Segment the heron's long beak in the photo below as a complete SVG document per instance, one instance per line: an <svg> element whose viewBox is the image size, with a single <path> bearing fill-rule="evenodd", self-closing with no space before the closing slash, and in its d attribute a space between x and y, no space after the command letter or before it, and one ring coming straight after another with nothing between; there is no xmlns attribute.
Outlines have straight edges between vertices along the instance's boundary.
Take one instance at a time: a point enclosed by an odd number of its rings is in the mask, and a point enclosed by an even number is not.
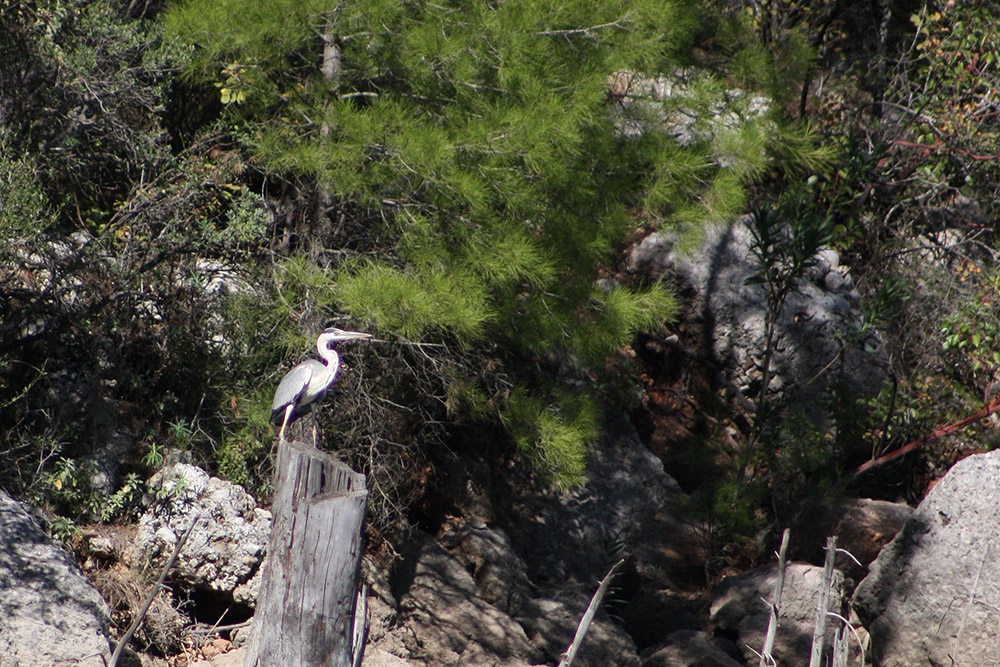
<svg viewBox="0 0 1000 667"><path fill-rule="evenodd" d="M329 327L322 333L333 336L333 341L340 341L366 339L372 339L372 334L367 333L342 330L335 327Z"/></svg>

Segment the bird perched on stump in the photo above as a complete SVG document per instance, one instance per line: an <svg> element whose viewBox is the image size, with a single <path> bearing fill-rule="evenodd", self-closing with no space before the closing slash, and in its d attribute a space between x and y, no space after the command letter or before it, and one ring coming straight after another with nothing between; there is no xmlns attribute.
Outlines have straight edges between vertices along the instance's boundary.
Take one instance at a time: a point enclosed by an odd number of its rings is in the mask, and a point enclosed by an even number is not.
<svg viewBox="0 0 1000 667"><path fill-rule="evenodd" d="M312 404L321 399L324 394L336 379L340 366L339 354L329 346L337 342L372 338L371 334L344 330L333 327L324 330L317 339L317 350L322 361L310 359L298 364L283 376L276 390L272 401L270 423L280 424L279 441L283 441L286 427L311 410Z"/></svg>

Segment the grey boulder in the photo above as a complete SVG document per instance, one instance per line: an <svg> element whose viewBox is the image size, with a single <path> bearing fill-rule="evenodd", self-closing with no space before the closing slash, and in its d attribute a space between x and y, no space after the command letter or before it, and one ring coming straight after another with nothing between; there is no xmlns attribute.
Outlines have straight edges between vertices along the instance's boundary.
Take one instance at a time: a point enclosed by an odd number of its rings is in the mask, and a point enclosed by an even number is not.
<svg viewBox="0 0 1000 667"><path fill-rule="evenodd" d="M713 638L703 631L689 630L679 630L668 635L663 643L642 653L642 667L742 667L743 663L734 658L723 646L723 642Z"/></svg>
<svg viewBox="0 0 1000 667"><path fill-rule="evenodd" d="M262 563L265 556L271 528L271 513L257 507L254 498L240 486L208 475L204 470L189 464L177 463L165 468L150 479L149 486L155 496L150 507L140 518L133 559L136 568L155 571L171 554L179 538L197 517L198 522L178 558L174 571L177 577L192 587L232 597L234 602L255 605Z"/></svg>
<svg viewBox="0 0 1000 667"><path fill-rule="evenodd" d="M488 602L483 596L472 575L430 535L414 529L408 542L402 545L400 552L403 557L390 577L391 596L385 603L395 608L395 617L387 631L379 630L375 645L412 663L448 667L528 667L533 661L534 650L523 630L512 618Z"/></svg>
<svg viewBox="0 0 1000 667"><path fill-rule="evenodd" d="M856 588L854 608L870 634L875 662L882 667L996 664L1000 653L1000 579L1000 506L997 495L1000 484L1000 451L967 457L955 465L930 491L893 541L886 546L870 567L870 573Z"/></svg>
<svg viewBox="0 0 1000 667"><path fill-rule="evenodd" d="M20 503L0 490L0 667L47 667L72 664L78 667L103 667L111 656L108 636L109 610L99 593L84 576L72 556L46 535L29 511Z"/></svg>
<svg viewBox="0 0 1000 667"><path fill-rule="evenodd" d="M765 602L773 599L773 591L777 576L777 566L775 565L724 578L717 587L715 597L710 608L710 619L713 625L724 634L733 636L748 663L758 664L758 653L763 646L770 615L769 608ZM823 568L799 563L789 563L786 569L779 615L779 624L772 654L779 665L807 665L809 661L817 600L823 581ZM842 615L843 597L843 575L835 569L828 610ZM826 646L831 647L838 625L832 621L827 624Z"/></svg>

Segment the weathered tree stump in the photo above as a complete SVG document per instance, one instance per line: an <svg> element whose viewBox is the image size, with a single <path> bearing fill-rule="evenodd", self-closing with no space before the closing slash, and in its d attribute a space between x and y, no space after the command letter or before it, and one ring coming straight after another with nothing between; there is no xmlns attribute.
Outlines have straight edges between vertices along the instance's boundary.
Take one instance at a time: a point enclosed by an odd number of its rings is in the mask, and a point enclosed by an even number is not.
<svg viewBox="0 0 1000 667"><path fill-rule="evenodd" d="M245 667L349 667L352 662L356 599L362 550L362 530L366 511L367 493L364 477L327 453L297 442L286 442L279 445L269 553L252 627Z"/></svg>

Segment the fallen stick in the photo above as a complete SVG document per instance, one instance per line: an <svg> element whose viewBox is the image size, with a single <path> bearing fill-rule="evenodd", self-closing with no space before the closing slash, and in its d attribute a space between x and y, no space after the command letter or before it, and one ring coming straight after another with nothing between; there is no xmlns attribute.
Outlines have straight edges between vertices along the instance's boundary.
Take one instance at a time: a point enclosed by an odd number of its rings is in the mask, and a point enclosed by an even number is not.
<svg viewBox="0 0 1000 667"><path fill-rule="evenodd" d="M156 596L163 587L164 582L168 573L176 561L184 545L200 519L200 516L195 516L190 525L179 539L175 546L172 554L162 569L158 579L145 600L141 609L118 643L109 662L109 667L117 667L122 652L146 615Z"/></svg>

